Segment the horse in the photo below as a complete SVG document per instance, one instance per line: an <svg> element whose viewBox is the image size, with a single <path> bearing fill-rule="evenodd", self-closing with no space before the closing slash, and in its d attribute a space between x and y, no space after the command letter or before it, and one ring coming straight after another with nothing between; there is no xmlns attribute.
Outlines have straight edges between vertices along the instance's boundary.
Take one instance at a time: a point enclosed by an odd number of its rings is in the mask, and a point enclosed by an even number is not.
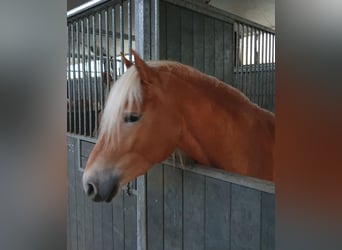
<svg viewBox="0 0 342 250"><path fill-rule="evenodd" d="M104 109L98 138L95 145L88 158L82 180L85 193L94 201L103 201L110 202L117 193L120 188L136 177L145 173L154 165L167 159L175 149L179 149L199 164L205 165L242 175L249 176L274 182L274 141L275 133L274 114L253 103L241 92L213 77L206 75L195 69L177 62L167 61L157 61L145 62L135 51L131 50L136 63L131 63L127 70L117 81L110 92Z"/></svg>

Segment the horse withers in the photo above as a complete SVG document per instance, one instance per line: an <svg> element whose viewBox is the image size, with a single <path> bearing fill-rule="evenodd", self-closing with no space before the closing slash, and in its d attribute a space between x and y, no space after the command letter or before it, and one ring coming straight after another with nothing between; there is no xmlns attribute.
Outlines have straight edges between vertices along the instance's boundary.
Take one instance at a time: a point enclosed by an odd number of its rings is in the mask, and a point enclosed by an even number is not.
<svg viewBox="0 0 342 250"><path fill-rule="evenodd" d="M89 157L83 176L83 184L86 194L95 201L111 201L121 187L136 177L145 173L155 164L164 160L177 148L184 152L198 163L243 175L274 181L274 114L252 103L247 97L237 90L213 77L208 76L188 66L175 62L168 61L146 62L141 59L136 52L132 50L135 61L114 85L109 94L102 117L98 139Z"/></svg>

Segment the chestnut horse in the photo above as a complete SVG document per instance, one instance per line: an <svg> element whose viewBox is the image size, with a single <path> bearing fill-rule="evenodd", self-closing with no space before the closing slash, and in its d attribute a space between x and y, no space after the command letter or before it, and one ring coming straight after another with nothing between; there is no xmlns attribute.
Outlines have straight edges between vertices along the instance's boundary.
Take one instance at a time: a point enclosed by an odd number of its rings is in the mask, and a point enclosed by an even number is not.
<svg viewBox="0 0 342 250"><path fill-rule="evenodd" d="M83 186L87 195L95 201L111 201L121 187L136 177L145 173L155 164L165 160L177 147L184 152L197 163L244 175L274 181L274 115L252 103L247 97L234 88L213 77L208 76L190 67L176 62L164 61L146 63L132 50L135 60L135 65L125 59L125 63L129 63L128 70L114 85L108 97L102 118L99 136L87 162L83 177Z"/></svg>

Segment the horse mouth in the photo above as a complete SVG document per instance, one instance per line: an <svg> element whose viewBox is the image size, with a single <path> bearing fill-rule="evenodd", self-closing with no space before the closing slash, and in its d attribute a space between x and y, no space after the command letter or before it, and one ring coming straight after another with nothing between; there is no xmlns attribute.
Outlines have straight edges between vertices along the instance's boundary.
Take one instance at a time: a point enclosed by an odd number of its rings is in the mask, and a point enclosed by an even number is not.
<svg viewBox="0 0 342 250"><path fill-rule="evenodd" d="M108 203L111 202L118 192L119 188L119 185L113 185L113 187L110 193L104 201Z"/></svg>

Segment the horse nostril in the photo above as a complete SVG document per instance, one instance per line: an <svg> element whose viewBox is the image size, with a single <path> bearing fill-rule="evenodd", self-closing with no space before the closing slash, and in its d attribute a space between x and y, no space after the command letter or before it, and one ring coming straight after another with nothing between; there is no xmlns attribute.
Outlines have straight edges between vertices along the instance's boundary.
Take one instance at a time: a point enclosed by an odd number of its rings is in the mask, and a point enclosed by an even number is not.
<svg viewBox="0 0 342 250"><path fill-rule="evenodd" d="M96 194L96 189L94 184L92 183L88 183L87 186L86 194L89 196L95 196Z"/></svg>

